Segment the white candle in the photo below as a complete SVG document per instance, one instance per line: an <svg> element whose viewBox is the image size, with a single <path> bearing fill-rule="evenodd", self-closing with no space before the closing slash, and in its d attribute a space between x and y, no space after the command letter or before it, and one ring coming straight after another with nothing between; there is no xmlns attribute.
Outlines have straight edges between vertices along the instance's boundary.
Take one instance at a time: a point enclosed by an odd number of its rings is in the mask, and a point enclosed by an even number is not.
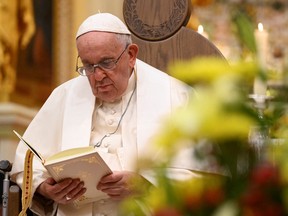
<svg viewBox="0 0 288 216"><path fill-rule="evenodd" d="M262 96L260 95L264 96L266 95L267 85L267 83L259 78L257 76L254 81L253 91L255 95Z"/></svg>
<svg viewBox="0 0 288 216"><path fill-rule="evenodd" d="M257 56L260 67L265 70L267 62L268 44L268 33L264 28L262 23L260 23L258 24L258 28L259 29L255 30L254 34L256 42L257 50ZM253 86L254 94L257 95L266 95L267 85L267 83L259 78L260 77L256 77L254 83L254 88Z"/></svg>
<svg viewBox="0 0 288 216"><path fill-rule="evenodd" d="M258 25L258 29L255 30L254 34L256 42L257 48L257 54L259 63L263 69L266 68L267 57L268 49L268 33L264 28L262 23L259 23Z"/></svg>
<svg viewBox="0 0 288 216"><path fill-rule="evenodd" d="M201 25L199 25L198 28L197 32L203 36L208 39L208 35L204 30L203 26Z"/></svg>

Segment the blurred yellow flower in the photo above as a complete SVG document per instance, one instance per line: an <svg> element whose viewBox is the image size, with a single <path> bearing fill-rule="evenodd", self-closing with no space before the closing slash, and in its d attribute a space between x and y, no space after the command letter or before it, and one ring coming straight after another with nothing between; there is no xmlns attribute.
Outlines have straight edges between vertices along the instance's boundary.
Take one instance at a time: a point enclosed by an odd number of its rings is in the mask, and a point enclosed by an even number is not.
<svg viewBox="0 0 288 216"><path fill-rule="evenodd" d="M217 58L209 57L211 58L197 58L190 61L186 61L178 62L174 64L170 65L168 69L170 74L175 77L188 83L194 84L195 83L210 83L222 76L225 76L230 74L234 74L238 76L242 79L246 79L250 84L254 80L255 76L258 72L259 66L254 62L241 61L236 63L229 63L225 60Z"/></svg>
<svg viewBox="0 0 288 216"><path fill-rule="evenodd" d="M213 140L219 140L237 138L247 138L250 128L255 124L255 120L251 117L243 112L239 107L243 102L243 98L237 88L236 80L234 75L229 74L229 75L217 80L209 86L197 89L197 97L192 97L187 107L180 109L173 113L170 120L165 123L162 131L156 138L155 143L159 146L168 148L171 153L174 151L173 146L175 148L180 147L174 143L180 143L184 140L198 140L202 138L207 138Z"/></svg>

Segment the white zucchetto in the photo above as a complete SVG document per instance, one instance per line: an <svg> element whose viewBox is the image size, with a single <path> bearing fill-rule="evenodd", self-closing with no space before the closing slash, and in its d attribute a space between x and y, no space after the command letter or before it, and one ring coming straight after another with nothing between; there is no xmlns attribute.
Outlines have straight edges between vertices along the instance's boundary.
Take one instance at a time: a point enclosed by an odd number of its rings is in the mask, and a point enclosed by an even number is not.
<svg viewBox="0 0 288 216"><path fill-rule="evenodd" d="M109 13L98 13L96 14L88 17L80 26L78 30L76 35L76 39L80 36L86 33L93 31L109 32L122 34L126 34L130 35L131 34L126 25L117 17Z"/></svg>

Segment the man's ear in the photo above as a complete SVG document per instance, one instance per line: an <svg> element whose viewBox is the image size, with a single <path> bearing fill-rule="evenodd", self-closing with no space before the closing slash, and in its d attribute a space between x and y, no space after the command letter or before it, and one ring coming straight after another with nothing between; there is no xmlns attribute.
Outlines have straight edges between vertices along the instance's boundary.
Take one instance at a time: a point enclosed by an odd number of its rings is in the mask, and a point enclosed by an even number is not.
<svg viewBox="0 0 288 216"><path fill-rule="evenodd" d="M136 44L133 44L129 45L128 49L128 53L130 58L129 62L131 67L134 67L138 53L139 48L138 47Z"/></svg>

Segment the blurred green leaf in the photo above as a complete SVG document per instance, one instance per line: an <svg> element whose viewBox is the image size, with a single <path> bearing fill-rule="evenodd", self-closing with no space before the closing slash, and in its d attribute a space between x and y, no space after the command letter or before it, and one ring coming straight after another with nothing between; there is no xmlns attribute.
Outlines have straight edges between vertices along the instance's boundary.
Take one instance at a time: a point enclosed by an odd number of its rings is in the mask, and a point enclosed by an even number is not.
<svg viewBox="0 0 288 216"><path fill-rule="evenodd" d="M241 10L237 10L232 18L234 23L236 27L236 34L239 38L240 41L244 47L248 48L251 52L255 54L257 50L256 43L254 35L254 28L251 21L245 12Z"/></svg>

